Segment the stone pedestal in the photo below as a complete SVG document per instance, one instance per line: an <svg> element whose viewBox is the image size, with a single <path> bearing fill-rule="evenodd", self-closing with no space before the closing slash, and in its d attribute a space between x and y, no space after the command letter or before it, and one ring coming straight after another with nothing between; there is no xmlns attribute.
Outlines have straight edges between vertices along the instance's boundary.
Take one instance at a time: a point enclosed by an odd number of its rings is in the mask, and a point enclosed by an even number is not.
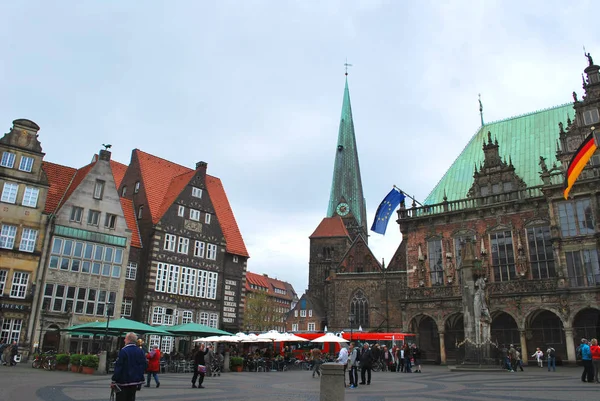
<svg viewBox="0 0 600 401"><path fill-rule="evenodd" d="M99 354L99 365L97 369L97 372L103 374L107 373L106 372L107 356L107 352L105 351L101 351Z"/></svg>
<svg viewBox="0 0 600 401"><path fill-rule="evenodd" d="M337 363L325 363L321 365L321 372L322 374L320 384L320 401L343 401L345 398L344 375L344 366Z"/></svg>

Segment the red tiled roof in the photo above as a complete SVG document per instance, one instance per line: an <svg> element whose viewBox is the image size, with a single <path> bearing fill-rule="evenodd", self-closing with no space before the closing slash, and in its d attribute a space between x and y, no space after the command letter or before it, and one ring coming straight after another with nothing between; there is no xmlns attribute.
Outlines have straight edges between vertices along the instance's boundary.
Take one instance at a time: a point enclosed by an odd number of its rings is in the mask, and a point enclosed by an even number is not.
<svg viewBox="0 0 600 401"><path fill-rule="evenodd" d="M120 200L127 226L131 230L132 234L131 239L131 247L142 248L141 239L136 217L134 205L132 200L127 199L121 197Z"/></svg>
<svg viewBox="0 0 600 401"><path fill-rule="evenodd" d="M192 170L188 172L177 176L172 179L162 203L162 204L158 213L160 219L173 203L181 193L185 187L195 175L196 171Z"/></svg>
<svg viewBox="0 0 600 401"><path fill-rule="evenodd" d="M176 199L195 174L194 170L144 152L139 149L135 149L142 177L142 181L146 194L153 223L158 223L166 211ZM227 252L242 256L249 257L244 242L220 179L206 174L206 187L225 238Z"/></svg>
<svg viewBox="0 0 600 401"><path fill-rule="evenodd" d="M113 176L117 190L118 190L126 172L128 166L119 162L112 160L110 160L110 164L112 172L113 172Z"/></svg>
<svg viewBox="0 0 600 401"><path fill-rule="evenodd" d="M43 161L42 163L42 167L47 176L50 187L49 188L44 213L53 213L57 210L59 203L77 170L73 168L49 162Z"/></svg>
<svg viewBox="0 0 600 401"><path fill-rule="evenodd" d="M324 218L316 229L313 233L309 238L336 237L348 237L349 234L340 216L336 216L329 218Z"/></svg>
<svg viewBox="0 0 600 401"><path fill-rule="evenodd" d="M220 179L212 176L206 175L206 186L216 214L224 234L226 242L226 248L227 252L245 257L249 257L247 250L224 189Z"/></svg>
<svg viewBox="0 0 600 401"><path fill-rule="evenodd" d="M254 291L250 288L250 284L252 284L267 289L270 296L274 296L285 299L293 300L295 293L292 286L288 283L280 280L263 275L258 274L247 271L246 274L246 289L249 291ZM277 288L287 293L281 294L275 293L274 288Z"/></svg>
<svg viewBox="0 0 600 401"><path fill-rule="evenodd" d="M60 203L57 208L59 208L67 201L70 196L83 180L87 175L96 162L93 162L89 164L77 170L77 171L72 180L70 184L67 188L65 194Z"/></svg>

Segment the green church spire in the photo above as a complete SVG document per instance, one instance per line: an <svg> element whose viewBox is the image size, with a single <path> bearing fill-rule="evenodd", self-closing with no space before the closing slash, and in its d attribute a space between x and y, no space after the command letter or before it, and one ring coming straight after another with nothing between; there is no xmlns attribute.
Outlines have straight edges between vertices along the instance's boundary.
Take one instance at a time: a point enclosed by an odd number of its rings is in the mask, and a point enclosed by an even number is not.
<svg viewBox="0 0 600 401"><path fill-rule="evenodd" d="M330 197L327 213L327 217L341 216L353 238L359 233L363 234L366 242L368 237L367 232L366 207L363 192L352 113L347 77L346 78L341 117L338 136Z"/></svg>

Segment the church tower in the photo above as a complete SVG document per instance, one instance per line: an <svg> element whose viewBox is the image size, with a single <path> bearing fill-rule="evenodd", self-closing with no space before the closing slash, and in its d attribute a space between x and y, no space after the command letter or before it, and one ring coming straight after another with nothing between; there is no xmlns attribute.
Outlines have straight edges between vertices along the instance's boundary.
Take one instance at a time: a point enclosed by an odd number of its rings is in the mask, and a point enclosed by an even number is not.
<svg viewBox="0 0 600 401"><path fill-rule="evenodd" d="M352 241L360 234L368 242L368 235L366 217L366 208L362 185L358 156L347 77L347 72L346 77L341 117L337 142L331 190L327 214L328 218L341 216Z"/></svg>

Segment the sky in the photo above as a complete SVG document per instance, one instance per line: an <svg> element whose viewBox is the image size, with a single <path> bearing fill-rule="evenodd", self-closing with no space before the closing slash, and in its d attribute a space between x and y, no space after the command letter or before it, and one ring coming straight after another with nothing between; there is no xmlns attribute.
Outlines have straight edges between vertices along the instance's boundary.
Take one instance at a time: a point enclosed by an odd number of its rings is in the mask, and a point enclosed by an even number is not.
<svg viewBox="0 0 600 401"><path fill-rule="evenodd" d="M581 96L581 74L587 65L582 46L600 61L600 36L587 15L597 7L593 1L419 1L351 0L85 1L0 1L0 91L0 127L8 133L14 119L27 118L40 125L39 138L48 161L75 167L87 165L103 143L111 143L112 159L128 164L134 147L193 169L197 161L207 161L209 174L221 178L250 256L248 270L290 282L300 296L308 286L309 237L327 212L344 86L344 62L352 63L348 78L369 227L378 205L394 184L422 202L480 126L478 93L482 100L486 123L570 102L574 90ZM402 241L398 225L390 220L385 237L373 232L368 241L376 257L387 262Z"/></svg>

